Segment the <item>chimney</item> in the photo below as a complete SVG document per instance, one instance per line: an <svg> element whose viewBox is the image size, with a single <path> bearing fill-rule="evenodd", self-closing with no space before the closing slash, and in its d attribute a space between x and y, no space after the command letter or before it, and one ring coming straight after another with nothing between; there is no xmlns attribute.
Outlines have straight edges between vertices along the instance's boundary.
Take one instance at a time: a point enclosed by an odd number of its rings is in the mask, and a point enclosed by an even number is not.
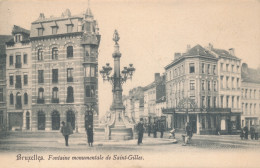
<svg viewBox="0 0 260 168"><path fill-rule="evenodd" d="M175 53L174 58L175 59L179 59L177 58L181 57L181 53Z"/></svg>
<svg viewBox="0 0 260 168"><path fill-rule="evenodd" d="M160 80L160 73L156 73L154 74L155 80L156 82Z"/></svg>
<svg viewBox="0 0 260 168"><path fill-rule="evenodd" d="M235 53L233 52L235 52L234 49L235 48L230 48L229 50L229 54L233 56L235 56Z"/></svg>
<svg viewBox="0 0 260 168"><path fill-rule="evenodd" d="M210 43L209 42L209 47L208 47L211 52L213 48L213 45Z"/></svg>
<svg viewBox="0 0 260 168"><path fill-rule="evenodd" d="M44 13L40 13L39 19L45 19Z"/></svg>

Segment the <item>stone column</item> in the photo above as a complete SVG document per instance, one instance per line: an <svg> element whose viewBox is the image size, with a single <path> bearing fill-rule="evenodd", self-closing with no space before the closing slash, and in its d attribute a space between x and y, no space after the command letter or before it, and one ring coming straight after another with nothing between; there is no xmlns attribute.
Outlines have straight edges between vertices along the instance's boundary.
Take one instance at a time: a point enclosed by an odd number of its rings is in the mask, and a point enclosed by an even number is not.
<svg viewBox="0 0 260 168"><path fill-rule="evenodd" d="M33 131L37 131L38 129L38 120L37 109L36 111L32 111L31 118L31 130Z"/></svg>
<svg viewBox="0 0 260 168"><path fill-rule="evenodd" d="M189 114L187 114L187 121L185 122L189 122Z"/></svg>
<svg viewBox="0 0 260 168"><path fill-rule="evenodd" d="M24 110L23 113L23 123L22 130L26 130L26 110Z"/></svg>
<svg viewBox="0 0 260 168"><path fill-rule="evenodd" d="M83 133L85 132L85 113L77 112L75 117L76 119L75 123L76 122L75 126L76 125L75 127L79 127L78 128L78 132ZM75 129L76 132L76 128Z"/></svg>
<svg viewBox="0 0 260 168"><path fill-rule="evenodd" d="M197 124L196 122L197 130L197 134L200 135L200 116L201 115L197 114Z"/></svg>
<svg viewBox="0 0 260 168"><path fill-rule="evenodd" d="M51 117L51 113L50 112L46 112L45 117L46 120L45 131L51 131L52 129Z"/></svg>

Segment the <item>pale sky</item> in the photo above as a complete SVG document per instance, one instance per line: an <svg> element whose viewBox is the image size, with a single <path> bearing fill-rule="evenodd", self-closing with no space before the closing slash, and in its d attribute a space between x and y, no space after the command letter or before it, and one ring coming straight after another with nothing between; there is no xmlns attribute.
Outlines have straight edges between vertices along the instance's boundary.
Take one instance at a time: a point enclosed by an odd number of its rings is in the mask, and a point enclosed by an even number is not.
<svg viewBox="0 0 260 168"><path fill-rule="evenodd" d="M242 59L242 62L248 63L249 67L257 68L260 64L260 1L254 0L194 0L166 0L162 1L150 0L90 0L90 6L95 18L99 24L101 39L99 50L99 70L107 61L113 66L112 52L114 44L112 40L114 29L118 30L120 37L120 49L122 54L121 61L121 67L133 63L136 70L132 81L128 81L123 87L125 95L129 89L138 86L144 86L152 82L154 78L154 73L159 72L164 72L164 67L172 61L175 52L185 52L187 44L193 46L197 44L204 46L211 42L215 48L227 49L234 48L236 56ZM31 22L38 18L40 13L44 13L45 17L56 16L60 16L63 11L68 8L74 16L83 12L87 9L88 4L88 0L54 0L8 0L6 1L0 1L0 34L10 34L14 24L25 28L30 29ZM99 83L99 89L100 115L102 115L108 110L112 100L111 86L108 82L104 84L100 76Z"/></svg>

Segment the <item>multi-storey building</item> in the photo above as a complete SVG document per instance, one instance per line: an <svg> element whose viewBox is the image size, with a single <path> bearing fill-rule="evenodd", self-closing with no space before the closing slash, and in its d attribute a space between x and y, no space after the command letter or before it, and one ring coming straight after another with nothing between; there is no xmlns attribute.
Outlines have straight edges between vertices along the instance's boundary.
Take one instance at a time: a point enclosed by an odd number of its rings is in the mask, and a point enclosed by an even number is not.
<svg viewBox="0 0 260 168"><path fill-rule="evenodd" d="M39 18L31 24L31 36L30 36L32 47L32 114L32 130L59 130L61 121L65 121L70 122L72 126L76 131L83 132L87 124L93 124L93 115L95 120L98 116L98 79L97 75L98 59L98 49L100 41L99 29L97 22L94 18L89 7L83 15L72 16L68 9L59 17L53 17L47 18L41 13Z"/></svg>
<svg viewBox="0 0 260 168"><path fill-rule="evenodd" d="M0 132L6 130L7 113L6 110L6 44L4 44L12 39L12 36L8 35L0 35Z"/></svg>
<svg viewBox="0 0 260 168"><path fill-rule="evenodd" d="M161 104L160 100L158 104L157 105L157 100L161 99L164 95L165 97L165 83L164 85L165 80L165 76L163 74L161 77L160 73L155 73L154 76L154 81L150 84L144 87L144 118L146 118L150 124L151 121L152 123L154 119L158 119L158 112L156 107L159 107Z"/></svg>
<svg viewBox="0 0 260 168"><path fill-rule="evenodd" d="M174 61L165 67L166 73L166 109L162 110L164 114L172 114L172 127L181 130L185 130L185 123L189 122L193 128L193 132L197 132L197 134L209 134L216 133L216 130L221 130L224 134L230 130L230 119L235 114L231 113L231 108L224 108L219 105L219 84L218 80L219 76L218 71L218 58L208 50L198 45L192 48L188 45L186 53L175 53Z"/></svg>
<svg viewBox="0 0 260 168"><path fill-rule="evenodd" d="M259 125L260 121L260 70L256 69L248 68L248 65L245 63L242 64L241 74L242 78L241 89L241 107L243 112L241 118L242 124L241 124L243 128L246 124L250 129L250 126L255 125Z"/></svg>
<svg viewBox="0 0 260 168"><path fill-rule="evenodd" d="M139 122L140 118L143 118L144 108L144 95L143 88L141 87L137 87L130 90L128 95L126 96L124 96L123 101L125 108L125 115L131 122L135 122L135 123Z"/></svg>
<svg viewBox="0 0 260 168"><path fill-rule="evenodd" d="M7 56L6 63L6 74L7 80L6 84L7 88L6 92L7 96L7 127L11 130L30 130L31 128L31 68L31 46L29 38L30 34L30 31L15 25L12 31L13 39L6 43L6 52Z"/></svg>
<svg viewBox="0 0 260 168"><path fill-rule="evenodd" d="M241 120L240 119L242 111L241 106L241 59L235 56L235 51L232 47L227 51L223 49L218 49L214 48L212 44L209 44L208 50L218 58L218 79L219 83L218 87L219 91L219 107L222 108L230 108L233 115L233 116L226 119L222 118L221 122L222 126L221 129L225 129L224 125L225 126L228 127L229 132L234 132L239 128L241 124Z"/></svg>

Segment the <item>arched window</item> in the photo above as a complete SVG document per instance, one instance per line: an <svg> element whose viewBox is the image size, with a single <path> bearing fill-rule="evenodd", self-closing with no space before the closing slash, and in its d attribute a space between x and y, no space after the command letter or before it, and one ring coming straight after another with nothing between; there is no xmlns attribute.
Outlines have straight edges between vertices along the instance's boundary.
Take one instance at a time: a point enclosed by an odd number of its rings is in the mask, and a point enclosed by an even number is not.
<svg viewBox="0 0 260 168"><path fill-rule="evenodd" d="M53 111L52 114L52 130L59 130L60 128L60 115L58 111Z"/></svg>
<svg viewBox="0 0 260 168"><path fill-rule="evenodd" d="M13 105L14 103L13 94L11 92L10 97L10 105Z"/></svg>
<svg viewBox="0 0 260 168"><path fill-rule="evenodd" d="M28 94L26 93L24 93L24 104L27 105L28 103Z"/></svg>
<svg viewBox="0 0 260 168"><path fill-rule="evenodd" d="M53 60L57 60L58 58L58 49L59 48L56 47L52 48L52 58Z"/></svg>
<svg viewBox="0 0 260 168"><path fill-rule="evenodd" d="M67 58L72 58L73 56L73 46L68 46L67 49Z"/></svg>
<svg viewBox="0 0 260 168"><path fill-rule="evenodd" d="M22 107L22 103L21 96L22 96L20 92L19 91L16 95L16 107L17 109L21 109Z"/></svg>
<svg viewBox="0 0 260 168"><path fill-rule="evenodd" d="M27 110L26 115L26 129L29 130L30 128L30 114Z"/></svg>
<svg viewBox="0 0 260 168"><path fill-rule="evenodd" d="M73 103L74 101L74 96L73 89L70 85L67 89L67 103Z"/></svg>
<svg viewBox="0 0 260 168"><path fill-rule="evenodd" d="M38 130L45 130L45 122L46 120L45 113L41 111L39 111L38 114Z"/></svg>
<svg viewBox="0 0 260 168"><path fill-rule="evenodd" d="M38 49L38 54L37 52L38 60L43 60L43 50L42 49Z"/></svg>

